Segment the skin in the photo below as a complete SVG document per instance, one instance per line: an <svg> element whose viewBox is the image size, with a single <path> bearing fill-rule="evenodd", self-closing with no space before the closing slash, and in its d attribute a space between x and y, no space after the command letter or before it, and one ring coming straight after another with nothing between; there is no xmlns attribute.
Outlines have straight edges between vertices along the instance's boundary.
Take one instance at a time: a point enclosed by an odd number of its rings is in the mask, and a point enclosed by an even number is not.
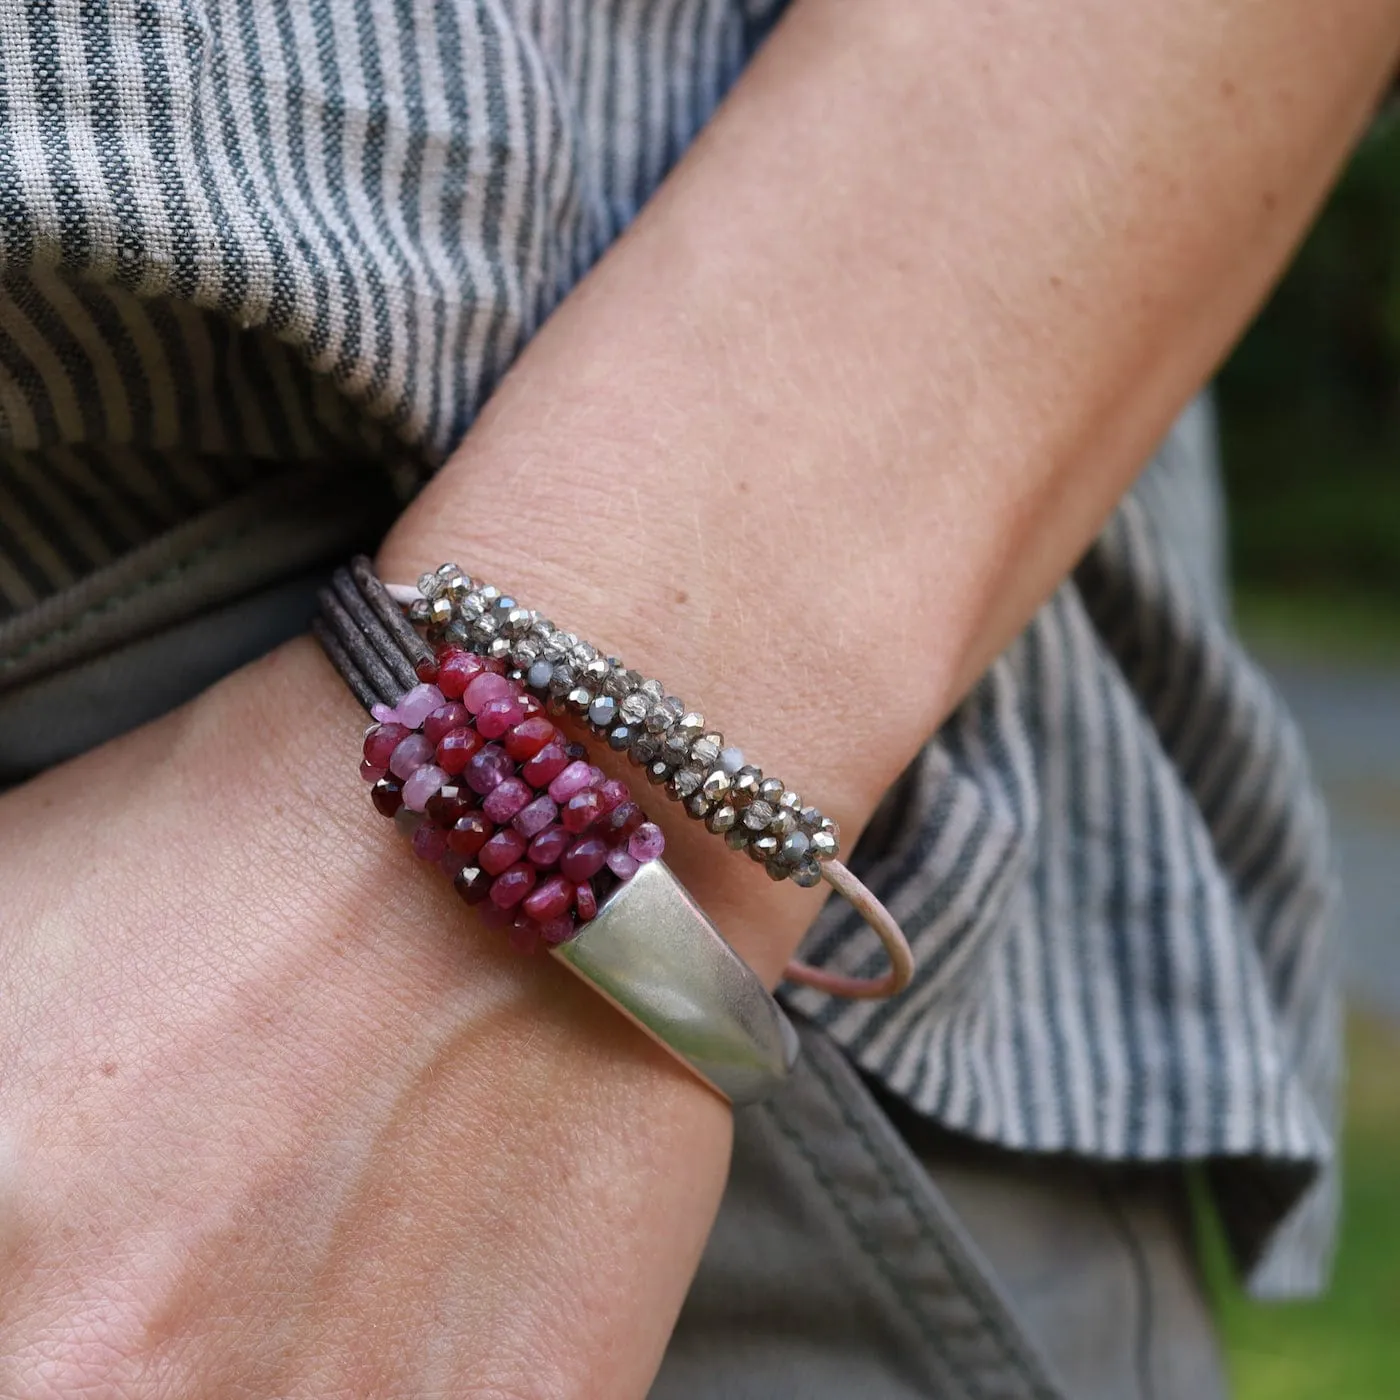
<svg viewBox="0 0 1400 1400"><path fill-rule="evenodd" d="M849 844L895 773L1072 565L1174 414L1215 364L1283 263L1395 64L1400 6L1375 0L1072 0L1072 4L801 0L641 219L533 341L451 462L391 532L380 563L395 578L453 557L677 687L759 761L838 816ZM730 1144L728 1110L555 965L508 955L370 814L355 772L360 715L310 643L297 642L233 676L184 709L0 798L5 900L0 972L0 1395L47 1397L642 1397L654 1373L720 1197ZM661 812L677 868L738 948L772 982L816 906Z"/></svg>

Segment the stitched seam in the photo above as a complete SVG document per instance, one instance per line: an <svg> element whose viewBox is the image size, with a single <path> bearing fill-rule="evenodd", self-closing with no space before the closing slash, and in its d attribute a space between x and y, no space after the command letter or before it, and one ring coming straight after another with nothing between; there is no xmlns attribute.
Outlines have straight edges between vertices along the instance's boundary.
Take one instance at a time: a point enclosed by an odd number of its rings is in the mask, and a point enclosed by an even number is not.
<svg viewBox="0 0 1400 1400"><path fill-rule="evenodd" d="M836 1104L847 1125L854 1133L887 1184L909 1209L923 1238L932 1244L956 1284L960 1286L990 1335L1019 1376L1038 1394L1053 1395L1054 1391L1045 1391L1042 1380L1029 1369L1019 1348L1013 1345L1000 1316L1001 1308L990 1306L997 1301L974 1276L970 1274L948 1248L916 1199L885 1161L860 1119L851 1113L840 1096L833 1081L822 1069L814 1056L808 1056L808 1066L821 1081Z"/></svg>
<svg viewBox="0 0 1400 1400"><path fill-rule="evenodd" d="M199 546L186 556L156 574L142 578L123 589L91 605L73 618L33 638L8 657L0 657L0 671L13 666L43 647L79 631L90 622L153 588L175 580L211 555L229 547L258 528L260 522L252 521L244 524L226 534Z"/></svg>

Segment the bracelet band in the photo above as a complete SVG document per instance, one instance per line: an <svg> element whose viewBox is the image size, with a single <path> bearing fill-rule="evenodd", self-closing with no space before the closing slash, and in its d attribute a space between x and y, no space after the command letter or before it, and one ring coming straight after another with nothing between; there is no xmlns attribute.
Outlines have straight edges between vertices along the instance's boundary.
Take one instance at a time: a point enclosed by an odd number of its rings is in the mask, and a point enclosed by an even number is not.
<svg viewBox="0 0 1400 1400"><path fill-rule="evenodd" d="M460 896L496 925L509 928L512 943L526 952L544 946L723 1097L738 1105L763 1098L785 1080L799 1049L793 1028L752 970L738 957L658 857L665 841L619 780L609 780L544 715L545 704L527 692L501 661L446 647L437 653L409 624L365 560L358 559L323 591L314 633L357 699L378 721L365 735L361 768L376 808L410 836L415 854L448 872Z"/></svg>

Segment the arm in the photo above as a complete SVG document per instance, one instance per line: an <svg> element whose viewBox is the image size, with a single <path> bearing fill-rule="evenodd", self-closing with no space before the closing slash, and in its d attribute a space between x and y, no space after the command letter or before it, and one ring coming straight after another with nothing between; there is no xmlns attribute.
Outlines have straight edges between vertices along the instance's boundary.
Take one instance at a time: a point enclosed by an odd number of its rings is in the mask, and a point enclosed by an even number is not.
<svg viewBox="0 0 1400 1400"><path fill-rule="evenodd" d="M800 0L716 119L630 232L532 343L460 450L385 543L381 572L404 578L451 556L676 684L759 761L810 791L852 836L917 746L1072 564L1180 404L1208 373L1279 267L1368 111L1400 40L1400 7L1363 0L1072 4ZM0 843L8 862L1 1029L0 1388L41 1397L124 1374L132 1394L175 1393L405 1393L642 1396L712 1220L727 1160L728 1114L605 1006L554 968L504 955L365 811L353 763L354 708L306 643L232 678L186 710L0 800ZM774 978L816 906L672 822L674 864L747 958ZM65 838L101 813L100 863Z"/></svg>

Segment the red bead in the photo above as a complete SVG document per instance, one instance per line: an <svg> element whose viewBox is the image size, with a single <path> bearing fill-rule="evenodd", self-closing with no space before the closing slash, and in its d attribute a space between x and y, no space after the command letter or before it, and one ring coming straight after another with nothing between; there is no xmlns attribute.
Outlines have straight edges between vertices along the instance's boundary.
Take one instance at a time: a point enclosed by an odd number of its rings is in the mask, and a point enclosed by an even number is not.
<svg viewBox="0 0 1400 1400"><path fill-rule="evenodd" d="M495 831L494 825L482 813L474 811L459 818L448 832L447 840L449 849L467 857L475 856Z"/></svg>
<svg viewBox="0 0 1400 1400"><path fill-rule="evenodd" d="M561 812L561 820L566 829L576 834L585 831L597 821L602 809L602 802L596 790L590 788L574 794L563 806Z"/></svg>
<svg viewBox="0 0 1400 1400"><path fill-rule="evenodd" d="M363 756L365 761L380 769L387 769L393 752L399 742L408 737L411 731L404 725L394 722L389 722L370 727L366 732L363 745Z"/></svg>
<svg viewBox="0 0 1400 1400"><path fill-rule="evenodd" d="M414 853L421 859L435 862L443 856L447 849L447 834L442 828L430 822L422 822L414 832L411 843Z"/></svg>
<svg viewBox="0 0 1400 1400"><path fill-rule="evenodd" d="M600 784L597 789L603 805L602 809L604 813L610 812L624 803L630 801L630 792L625 782L618 779L608 779Z"/></svg>
<svg viewBox="0 0 1400 1400"><path fill-rule="evenodd" d="M419 680L424 683L431 684L437 682L439 671L438 662L433 658L425 658L417 663L415 667L415 672Z"/></svg>
<svg viewBox="0 0 1400 1400"><path fill-rule="evenodd" d="M591 883L584 882L579 884L575 891L575 911L579 921L584 922L592 920L596 915L598 907L597 897Z"/></svg>
<svg viewBox="0 0 1400 1400"><path fill-rule="evenodd" d="M548 869L555 866L574 841L573 835L560 825L550 827L532 839L528 847L528 858L537 866L543 869Z"/></svg>
<svg viewBox="0 0 1400 1400"><path fill-rule="evenodd" d="M463 785L447 784L426 801L425 811L428 818L443 828L450 828L461 818L476 807L475 795Z"/></svg>
<svg viewBox="0 0 1400 1400"><path fill-rule="evenodd" d="M554 875L543 881L524 899L522 907L525 913L542 924L565 913L573 903L574 886L560 875Z"/></svg>
<svg viewBox="0 0 1400 1400"><path fill-rule="evenodd" d="M367 782L373 783L385 775L387 769L373 765L366 759L362 759L359 768L361 778Z"/></svg>
<svg viewBox="0 0 1400 1400"><path fill-rule="evenodd" d="M588 880L604 865L608 852L608 844L600 836L586 836L573 844L560 860L559 867L562 874L576 884Z"/></svg>
<svg viewBox="0 0 1400 1400"><path fill-rule="evenodd" d="M504 745L511 758L522 764L533 758L549 744L558 738L558 731L554 724L541 714L523 719L504 738Z"/></svg>
<svg viewBox="0 0 1400 1400"><path fill-rule="evenodd" d="M451 701L431 713L424 722L423 731L426 738L436 746L449 731L470 725L470 718L465 708L459 702Z"/></svg>
<svg viewBox="0 0 1400 1400"><path fill-rule="evenodd" d="M520 776L532 787L538 790L546 788L553 779L563 772L570 762L564 747L557 742L551 742L525 763L520 770Z"/></svg>
<svg viewBox="0 0 1400 1400"><path fill-rule="evenodd" d="M386 776L379 779L371 789L371 799L375 807L383 816L392 818L402 806L402 781L394 777Z"/></svg>
<svg viewBox="0 0 1400 1400"><path fill-rule="evenodd" d="M491 886L490 899L500 909L511 909L520 904L529 894L536 883L537 873L531 865L521 862L497 875Z"/></svg>
<svg viewBox="0 0 1400 1400"><path fill-rule="evenodd" d="M516 917L510 926L509 941L513 950L528 955L538 953L541 941L541 930L534 920L523 914Z"/></svg>
<svg viewBox="0 0 1400 1400"><path fill-rule="evenodd" d="M451 730L440 739L436 747L436 764L452 776L459 775L473 756L483 747L485 741L472 729L463 727Z"/></svg>
<svg viewBox="0 0 1400 1400"><path fill-rule="evenodd" d="M479 711L476 721L478 731L487 739L500 739L525 718L524 706L517 695L509 695L487 702Z"/></svg>
<svg viewBox="0 0 1400 1400"><path fill-rule="evenodd" d="M570 940L577 932L574 918L567 912L539 925L539 938L546 946L556 946Z"/></svg>
<svg viewBox="0 0 1400 1400"><path fill-rule="evenodd" d="M496 831L480 848L477 859L482 868L492 875L498 875L520 861L526 850L526 840L517 832L509 827Z"/></svg>
<svg viewBox="0 0 1400 1400"><path fill-rule="evenodd" d="M525 711L525 719L534 718L545 715L545 707L544 702L534 695L528 692L523 692L520 697L522 705Z"/></svg>
<svg viewBox="0 0 1400 1400"><path fill-rule="evenodd" d="M485 670L483 660L474 654L460 649L446 649L439 653L436 684L446 698L452 700L461 698L470 682Z"/></svg>
<svg viewBox="0 0 1400 1400"><path fill-rule="evenodd" d="M493 877L478 866L467 865L454 878L454 887L461 898L470 905L480 904L487 899Z"/></svg>
<svg viewBox="0 0 1400 1400"><path fill-rule="evenodd" d="M556 821L558 813L556 804L546 795L540 795L530 802L512 818L512 824L528 839L532 840Z"/></svg>
<svg viewBox="0 0 1400 1400"><path fill-rule="evenodd" d="M645 816L641 808L633 801L621 804L608 813L605 824L605 829L611 842L615 845L624 844L645 820Z"/></svg>
<svg viewBox="0 0 1400 1400"><path fill-rule="evenodd" d="M484 669L495 674L504 676L507 670L507 666L504 659L495 657L482 658Z"/></svg>
<svg viewBox="0 0 1400 1400"><path fill-rule="evenodd" d="M473 678L467 686L462 698L468 710L478 715L490 701L510 697L514 692L514 687L504 676L492 672L484 671Z"/></svg>

